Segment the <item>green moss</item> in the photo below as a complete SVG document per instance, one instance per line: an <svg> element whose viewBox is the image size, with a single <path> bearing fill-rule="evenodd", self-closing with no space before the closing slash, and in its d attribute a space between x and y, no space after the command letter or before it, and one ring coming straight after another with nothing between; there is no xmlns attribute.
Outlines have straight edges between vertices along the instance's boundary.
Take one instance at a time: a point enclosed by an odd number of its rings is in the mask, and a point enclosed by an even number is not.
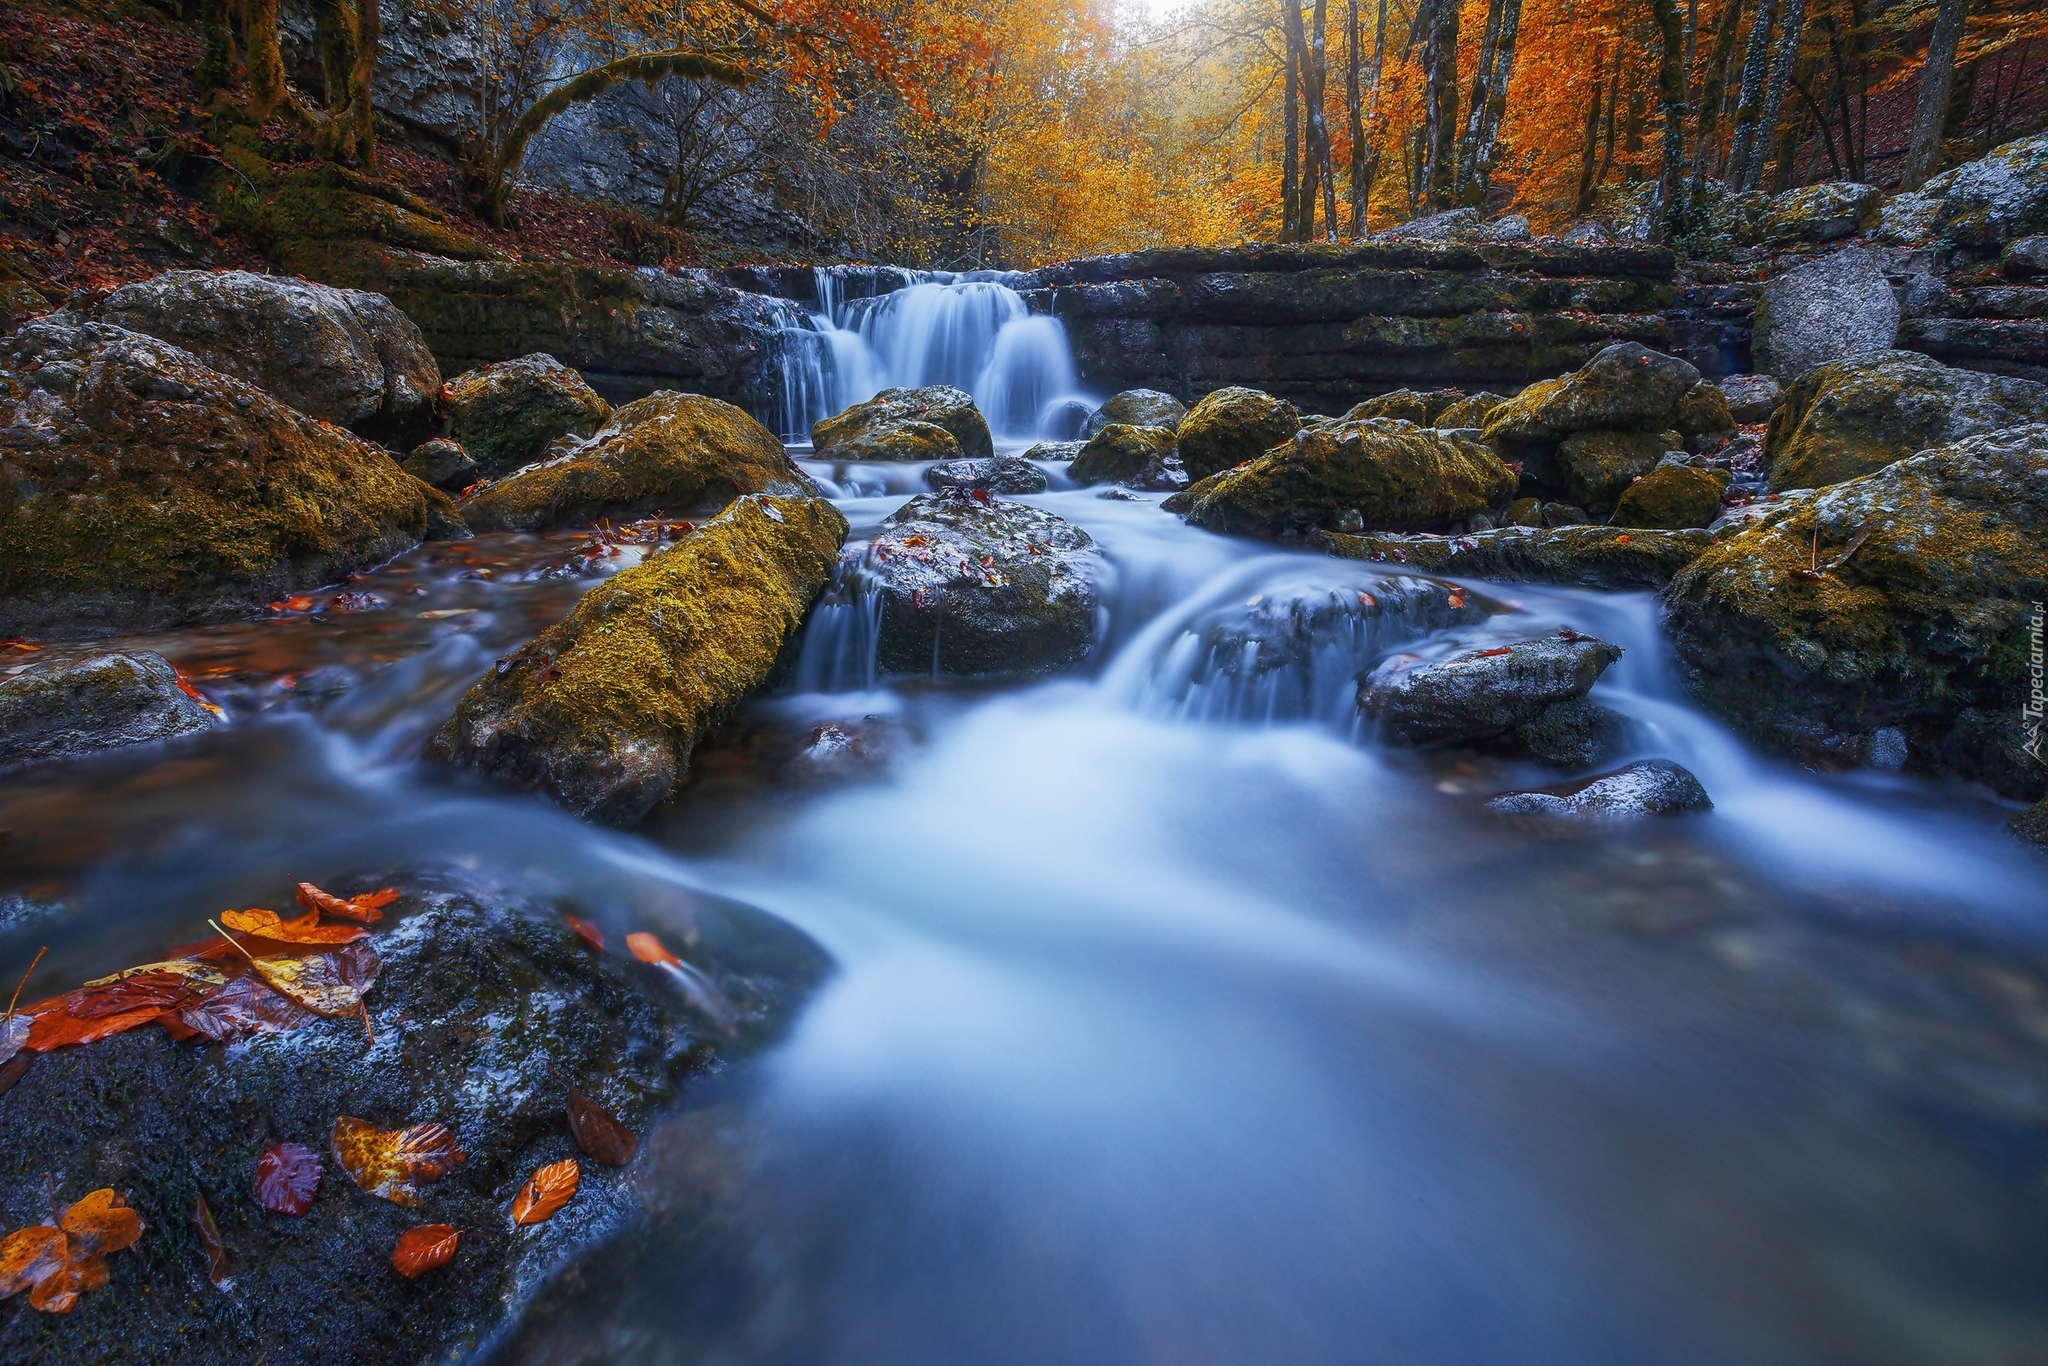
<svg viewBox="0 0 2048 1366"><path fill-rule="evenodd" d="M1554 459L1563 476L1563 484L1573 502L1587 507L1612 503L1636 479L1654 469L1669 448L1660 434L1597 430L1573 433L1559 445Z"/></svg>
<svg viewBox="0 0 2048 1366"><path fill-rule="evenodd" d="M1715 384L1703 381L1688 391L1680 400L1677 413L1677 429L1696 448L1705 439L1732 435L1738 426L1724 392Z"/></svg>
<svg viewBox="0 0 2048 1366"><path fill-rule="evenodd" d="M611 416L611 407L573 370L546 354L535 354L465 372L449 381L445 388L448 433L488 477L504 474L542 457L558 437L591 435Z"/></svg>
<svg viewBox="0 0 2048 1366"><path fill-rule="evenodd" d="M850 431L830 444L827 454L830 459L852 461L920 462L962 458L962 447L953 432L935 423L918 420L902 420Z"/></svg>
<svg viewBox="0 0 2048 1366"><path fill-rule="evenodd" d="M975 459L993 456L993 441L985 419L967 392L945 384L916 388L892 388L812 425L813 446L821 459L939 459L960 455ZM899 443L890 441L889 430L909 423L928 424L947 430L957 443L957 450L931 454L939 445L930 435L914 435Z"/></svg>
<svg viewBox="0 0 2048 1366"><path fill-rule="evenodd" d="M1175 432L1170 428L1111 423L1101 429L1074 458L1068 473L1078 483L1084 485L1106 482L1127 482L1140 478L1152 463L1172 453L1175 447Z"/></svg>
<svg viewBox="0 0 2048 1366"><path fill-rule="evenodd" d="M1342 415L1341 421L1349 422L1378 417L1398 419L1422 426L1429 425L1429 401L1425 395L1417 391L1404 388L1361 401Z"/></svg>
<svg viewBox="0 0 2048 1366"><path fill-rule="evenodd" d="M1600 588L1662 587L1713 543L1705 532L1628 531L1598 526L1537 527L1519 526L1450 537L1322 534L1317 538L1336 556L1406 566L1422 572L1519 582L1541 582Z"/></svg>
<svg viewBox="0 0 2048 1366"><path fill-rule="evenodd" d="M1699 469L1680 465L1669 465L1654 469L1629 485L1621 495L1610 522L1617 527L1677 530L1708 527L1718 515L1730 475L1725 471Z"/></svg>
<svg viewBox="0 0 2048 1366"><path fill-rule="evenodd" d="M1208 393L1182 420L1177 431L1178 450L1190 480L1200 480L1253 459L1288 439L1301 429L1301 418L1292 404L1257 390L1232 386Z"/></svg>
<svg viewBox="0 0 2048 1366"><path fill-rule="evenodd" d="M738 703L767 679L784 645L829 577L848 526L843 516L822 498L751 497L739 500L696 533L589 592L567 617L518 651L464 695L453 717L436 736L429 752L515 786L539 788L578 814L617 824L632 824L675 789L698 742Z"/></svg>
<svg viewBox="0 0 2048 1366"><path fill-rule="evenodd" d="M438 210L398 186L334 165L286 169L274 167L249 145L245 132L229 138L220 155L225 165L205 179L201 196L221 223L256 243L279 264L311 277L345 284L347 272L335 268L368 246L404 248L458 260L488 260L498 255L482 243L448 226Z"/></svg>
<svg viewBox="0 0 2048 1366"><path fill-rule="evenodd" d="M1502 395L1482 391L1454 400L1435 415L1432 425L1442 428L1483 428L1489 417L1499 406L1507 401Z"/></svg>

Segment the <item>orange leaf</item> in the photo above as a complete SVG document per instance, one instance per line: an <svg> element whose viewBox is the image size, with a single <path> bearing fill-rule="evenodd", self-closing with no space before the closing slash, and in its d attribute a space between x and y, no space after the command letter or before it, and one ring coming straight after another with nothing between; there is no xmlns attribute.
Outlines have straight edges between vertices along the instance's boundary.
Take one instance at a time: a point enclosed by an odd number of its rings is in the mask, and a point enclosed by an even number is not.
<svg viewBox="0 0 2048 1366"><path fill-rule="evenodd" d="M513 1204L512 1218L515 1225L528 1225L545 1221L567 1204L576 1192L580 1181L580 1168L575 1159L570 1158L538 1168L522 1187Z"/></svg>
<svg viewBox="0 0 2048 1366"><path fill-rule="evenodd" d="M681 960L667 950L658 938L651 933L640 932L629 934L626 941L632 956L643 963L658 964L679 964Z"/></svg>
<svg viewBox="0 0 2048 1366"><path fill-rule="evenodd" d="M61 1230L48 1225L36 1225L18 1230L0 1241L0 1299L11 1297L61 1271L66 1259L67 1240Z"/></svg>
<svg viewBox="0 0 2048 1366"><path fill-rule="evenodd" d="M381 964L369 942L357 942L323 953L305 957L280 956L250 957L250 966L271 987L314 1013L336 1017L355 1013L362 1008L363 997Z"/></svg>
<svg viewBox="0 0 2048 1366"><path fill-rule="evenodd" d="M283 943L335 945L350 943L367 936L369 931L357 925L325 926L320 924L320 912L315 910L289 921L266 909L252 909L247 911L225 911L221 917L222 923L229 929Z"/></svg>
<svg viewBox="0 0 2048 1366"><path fill-rule="evenodd" d="M568 925L592 950L601 954L605 951L605 942L601 929L590 922L571 915L565 915L564 920Z"/></svg>
<svg viewBox="0 0 2048 1366"><path fill-rule="evenodd" d="M104 1254L128 1247L139 1238L143 1227L139 1218L110 1187L88 1193L60 1214L57 1227L41 1225L19 1230L0 1243L0 1299L30 1288L29 1305L40 1312L65 1313L75 1306L79 1295L106 1286L110 1275Z"/></svg>
<svg viewBox="0 0 2048 1366"><path fill-rule="evenodd" d="M1512 647L1503 646L1480 651L1475 654L1472 658L1485 658L1509 655L1513 653Z"/></svg>
<svg viewBox="0 0 2048 1366"><path fill-rule="evenodd" d="M397 888L387 888L346 899L334 896L309 883L299 882L298 887L298 901L311 909L341 918L367 923L376 923L382 919L381 908L396 900L400 894Z"/></svg>
<svg viewBox="0 0 2048 1366"><path fill-rule="evenodd" d="M417 1187L440 1179L466 1158L449 1130L437 1122L387 1132L354 1117L342 1116L336 1119L330 1144L337 1161L363 1191L415 1209L420 1203Z"/></svg>
<svg viewBox="0 0 2048 1366"><path fill-rule="evenodd" d="M444 1223L411 1228L402 1233L392 1255L393 1267L405 1276L411 1279L447 1264L454 1256L459 1238L459 1231Z"/></svg>
<svg viewBox="0 0 2048 1366"><path fill-rule="evenodd" d="M568 1089L568 1118L579 1148L599 1162L613 1166L622 1166L631 1160L637 1149L637 1139L621 1122L572 1085Z"/></svg>
<svg viewBox="0 0 2048 1366"><path fill-rule="evenodd" d="M224 1290L231 1287L232 1279L229 1273L224 1244L204 1196L201 1192L196 1198L196 1205L192 1221L202 1249L206 1253L208 1278L215 1286Z"/></svg>
<svg viewBox="0 0 2048 1366"><path fill-rule="evenodd" d="M69 1238L74 1257L98 1256L127 1248L140 1238L143 1226L138 1216L112 1188L102 1188L89 1193L67 1208L59 1220L59 1225Z"/></svg>

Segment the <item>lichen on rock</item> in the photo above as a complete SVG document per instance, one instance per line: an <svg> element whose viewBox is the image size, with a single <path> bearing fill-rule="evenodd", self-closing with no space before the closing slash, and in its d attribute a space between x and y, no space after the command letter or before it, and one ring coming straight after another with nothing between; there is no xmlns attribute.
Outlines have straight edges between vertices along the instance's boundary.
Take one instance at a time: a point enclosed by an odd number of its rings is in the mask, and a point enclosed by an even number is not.
<svg viewBox="0 0 2048 1366"><path fill-rule="evenodd" d="M1488 441L1504 443L1556 442L1575 432L1594 429L1657 431L1670 427L1677 418L1680 401L1701 379L1692 364L1630 341L1607 346L1581 368L1559 378L1537 382L1492 411L1484 426Z"/></svg>
<svg viewBox="0 0 2048 1366"><path fill-rule="evenodd" d="M1177 448L1190 480L1198 480L1239 465L1292 438L1303 424L1293 404L1260 391L1241 387L1226 387L1207 394L1182 420L1176 432Z"/></svg>
<svg viewBox="0 0 2048 1366"><path fill-rule="evenodd" d="M815 452L819 459L850 460L924 460L957 458L988 458L995 452L987 422L968 393L950 385L933 385L920 388L891 388L813 425L811 434ZM951 436L949 444L940 433Z"/></svg>
<svg viewBox="0 0 2048 1366"><path fill-rule="evenodd" d="M1175 456L1176 441L1174 430L1161 426L1137 426L1111 422L1094 434L1072 461L1068 474L1079 485L1113 482L1139 488L1182 488L1187 480L1177 461L1170 470L1167 462Z"/></svg>
<svg viewBox="0 0 2048 1366"><path fill-rule="evenodd" d="M1618 501L1609 523L1616 527L1674 530L1708 527L1718 516L1729 479L1728 471L1704 469L1678 464L1665 464L1648 472L1625 488Z"/></svg>
<svg viewBox="0 0 2048 1366"><path fill-rule="evenodd" d="M468 371L448 381L445 390L447 435L460 444L484 474L495 478L542 458L558 437L589 437L611 416L611 406L575 371L546 353L535 353Z"/></svg>
<svg viewBox="0 0 2048 1366"><path fill-rule="evenodd" d="M1083 438L1091 438L1113 423L1135 426L1157 427L1175 430L1188 411L1187 407L1170 394L1150 389L1131 389L1114 394L1088 417L1081 431Z"/></svg>

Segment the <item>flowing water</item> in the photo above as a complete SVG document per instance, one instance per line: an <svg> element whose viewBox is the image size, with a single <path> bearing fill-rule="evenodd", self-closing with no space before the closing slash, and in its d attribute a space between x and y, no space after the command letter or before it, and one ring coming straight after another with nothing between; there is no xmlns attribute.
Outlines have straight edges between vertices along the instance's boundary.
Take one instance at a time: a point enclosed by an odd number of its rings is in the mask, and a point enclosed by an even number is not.
<svg viewBox="0 0 2048 1366"><path fill-rule="evenodd" d="M1029 499L1086 527L1109 562L1100 651L1064 677L1010 686L874 677L857 599L813 622L793 685L755 706L697 758L698 781L635 833L611 833L421 764L420 747L470 680L637 552L587 556L584 536L492 536L419 550L349 586L355 606L136 639L180 662L235 720L200 740L0 780L0 891L67 901L71 915L17 926L0 943L6 976L50 942L37 983L52 989L123 965L221 907L273 895L281 880L443 867L659 926L707 897L759 905L813 934L839 966L778 1046L694 1089L647 1143L638 1178L654 1215L644 1233L603 1250L495 1353L525 1363L1430 1363L2042 1363L2048 1344L2048 880L1982 797L1890 775L1815 776L1757 755L1683 698L1649 596L1443 582L1208 535L1138 501L1061 487ZM1623 755L1669 756L1697 773L1717 803L1711 816L1563 837L1488 820L1481 796L1547 776L1509 761L1390 752L1354 723L1356 676L1396 652L1431 655L1572 626L1627 647L1595 693L1630 719ZM864 537L909 494L918 468L812 466Z"/></svg>

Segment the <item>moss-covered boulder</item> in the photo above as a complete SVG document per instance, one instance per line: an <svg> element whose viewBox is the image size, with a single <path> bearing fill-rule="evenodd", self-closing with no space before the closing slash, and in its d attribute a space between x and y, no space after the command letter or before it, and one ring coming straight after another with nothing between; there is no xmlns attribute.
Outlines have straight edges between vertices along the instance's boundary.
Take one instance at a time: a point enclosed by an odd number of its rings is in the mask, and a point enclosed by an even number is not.
<svg viewBox="0 0 2048 1366"><path fill-rule="evenodd" d="M0 682L0 771L72 758L115 748L162 740L211 728L217 717L184 689L176 669L160 655L145 651L93 655L82 659L51 663Z"/></svg>
<svg viewBox="0 0 2048 1366"><path fill-rule="evenodd" d="M478 482L482 474L461 443L447 438L434 438L420 445L407 455L401 466L408 474L438 489L450 492L459 492Z"/></svg>
<svg viewBox="0 0 2048 1366"><path fill-rule="evenodd" d="M1077 662L1093 647L1105 564L1087 533L1056 515L1019 503L928 494L911 500L884 522L847 585L852 591L880 597L876 667L887 673L977 675L1041 673Z"/></svg>
<svg viewBox="0 0 2048 1366"><path fill-rule="evenodd" d="M1966 163L1951 172L1933 223L1936 233L1948 242L1984 256L1996 256L2006 242L2048 231L2048 133L2040 133L2005 144L1978 160Z"/></svg>
<svg viewBox="0 0 2048 1366"><path fill-rule="evenodd" d="M381 962L361 1016L312 1018L233 1042L177 1041L153 1025L40 1055L0 1100L0 1209L10 1230L48 1217L49 1206L109 1185L136 1210L144 1226L140 1241L106 1261L111 1280L62 1316L33 1312L17 1296L0 1309L0 1358L14 1363L117 1362L148 1366L267 1361L285 1366L439 1362L469 1356L513 1325L543 1285L578 1253L640 1227L647 1152L618 1169L581 1154L568 1125L565 1078L644 1140L656 1115L715 1068L776 1035L830 967L820 948L764 913L703 898L687 902L688 935L637 922L611 906L519 904L440 870L410 879L368 941ZM465 1157L408 1208L360 1190L331 1155L330 1135L343 1114L389 1130L436 1122L448 1127ZM687 1001L670 971L593 951L560 919L564 910L598 921L614 946L628 930L657 928L733 1020L731 1036ZM255 1173L266 1146L300 1143L321 1159L313 1200L302 1216L275 1213L258 1202ZM507 1214L513 1194L538 1166L574 1160L580 1176L573 1199L544 1223L516 1228ZM454 1226L460 1241L449 1264L410 1280L392 1267L393 1248L403 1231L434 1222ZM87 977L163 957L165 947L110 935ZM214 1286L193 1220L202 1197L217 1228L232 1286ZM29 995L71 986L44 973Z"/></svg>
<svg viewBox="0 0 2048 1366"><path fill-rule="evenodd" d="M1717 518L1730 477L1729 472L1668 463L1651 471L1627 486L1617 503L1609 524L1617 527L1671 530L1706 528Z"/></svg>
<svg viewBox="0 0 2048 1366"><path fill-rule="evenodd" d="M919 388L892 388L812 425L814 451L820 459L869 460L913 460L992 457L993 441L986 421L969 394L953 386L936 385ZM953 438L950 445L925 427L941 428Z"/></svg>
<svg viewBox="0 0 2048 1366"><path fill-rule="evenodd" d="M1483 428L1494 411L1508 400L1503 396L1485 390L1455 399L1435 414L1430 425L1445 429Z"/></svg>
<svg viewBox="0 0 2048 1366"><path fill-rule="evenodd" d="M153 338L62 312L28 322L4 343L0 372L0 635L37 634L73 637L246 615L291 592L333 582L418 544L427 528L429 492L378 447L287 407L248 382L215 371L191 354Z"/></svg>
<svg viewBox="0 0 2048 1366"><path fill-rule="evenodd" d="M2021 423L2048 420L2048 385L1945 366L1917 352L1892 351L1851 357L1815 369L1789 387L1767 430L1764 453L1771 491L1821 487L1868 474L1916 452L1969 436Z"/></svg>
<svg viewBox="0 0 2048 1366"><path fill-rule="evenodd" d="M574 370L545 353L536 353L468 371L448 381L443 395L447 434L461 445L484 474L498 477L539 459L563 436L588 437L611 416L611 406Z"/></svg>
<svg viewBox="0 0 2048 1366"><path fill-rule="evenodd" d="M1514 582L1537 582L1606 589L1661 588L1713 543L1707 532L1626 531L1606 526L1572 526L1508 525L1495 530L1454 536L1365 535L1323 533L1317 538L1333 555L1405 567L1424 573Z"/></svg>
<svg viewBox="0 0 2048 1366"><path fill-rule="evenodd" d="M1692 388L1681 398L1675 424L1685 441L1687 448L1697 453L1714 448L1736 435L1738 423L1727 395L1718 384L1704 381Z"/></svg>
<svg viewBox="0 0 2048 1366"><path fill-rule="evenodd" d="M623 520L658 512L680 517L712 511L745 494L808 495L816 490L771 432L740 408L706 396L662 391L617 409L596 433L561 456L524 469L473 494L459 506L465 521L475 530L540 530L603 519Z"/></svg>
<svg viewBox="0 0 2048 1366"><path fill-rule="evenodd" d="M1573 501L1583 506L1610 505L1633 481L1656 467L1666 453L1667 445L1659 433L1600 430L1573 433L1560 444L1556 462L1563 475L1563 484Z"/></svg>
<svg viewBox="0 0 2048 1366"><path fill-rule="evenodd" d="M1190 480L1199 480L1239 465L1292 438L1303 424L1293 404L1257 390L1235 386L1212 391L1192 408L1176 430L1177 450Z"/></svg>
<svg viewBox="0 0 2048 1366"><path fill-rule="evenodd" d="M566 618L508 657L468 691L429 746L430 756L475 770L505 785L539 789L579 815L613 824L631 825L674 792L695 747L741 700L767 680L783 647L830 576L848 525L837 509L818 497L749 497L739 499L695 533L590 591Z"/></svg>
<svg viewBox="0 0 2048 1366"><path fill-rule="evenodd" d="M1763 239L1770 244L1815 244L1835 241L1876 226L1885 195L1878 187L1850 182L1831 181L1794 189L1772 197L1760 223Z"/></svg>
<svg viewBox="0 0 2048 1366"><path fill-rule="evenodd" d="M1170 428L1155 426L1134 426L1113 422L1096 433L1074 458L1068 472L1077 484L1120 483L1135 487L1155 487L1170 481L1166 461L1175 454L1176 436ZM1170 488L1185 487L1184 473Z"/></svg>
<svg viewBox="0 0 2048 1366"><path fill-rule="evenodd" d="M1322 529L1410 531L1439 529L1506 502L1515 492L1516 476L1490 449L1478 443L1392 419L1373 419L1302 433L1242 468L1227 470L1187 490L1189 524L1222 533L1274 537Z"/></svg>
<svg viewBox="0 0 2048 1366"><path fill-rule="evenodd" d="M1859 762L1884 728L1905 735L1908 767L1982 781L2008 796L2032 800L2048 786L2048 769L2025 752L2018 710L2030 687L2029 619L2048 594L2048 425L2034 424L1976 436L1890 464L1878 472L1800 497L1709 550L1674 580L1666 594L1668 627L1688 685L1698 699L1763 744L1816 761Z"/></svg>
<svg viewBox="0 0 2048 1366"><path fill-rule="evenodd" d="M1377 417L1398 419L1420 426L1430 425L1430 404L1427 396L1416 390L1404 388L1366 399L1354 405L1341 416L1339 422L1351 422Z"/></svg>
<svg viewBox="0 0 2048 1366"><path fill-rule="evenodd" d="M1533 384L1492 411L1484 426L1487 440L1511 444L1557 442L1575 432L1596 429L1658 431L1674 425L1682 398L1701 380L1698 371L1686 361L1650 349L1633 341L1604 347L1590 362L1570 374Z"/></svg>
<svg viewBox="0 0 2048 1366"><path fill-rule="evenodd" d="M1082 429L1083 438L1093 437L1112 424L1176 430L1188 411L1187 407L1171 395L1154 389L1135 389L1119 392L1107 400L1088 417Z"/></svg>

